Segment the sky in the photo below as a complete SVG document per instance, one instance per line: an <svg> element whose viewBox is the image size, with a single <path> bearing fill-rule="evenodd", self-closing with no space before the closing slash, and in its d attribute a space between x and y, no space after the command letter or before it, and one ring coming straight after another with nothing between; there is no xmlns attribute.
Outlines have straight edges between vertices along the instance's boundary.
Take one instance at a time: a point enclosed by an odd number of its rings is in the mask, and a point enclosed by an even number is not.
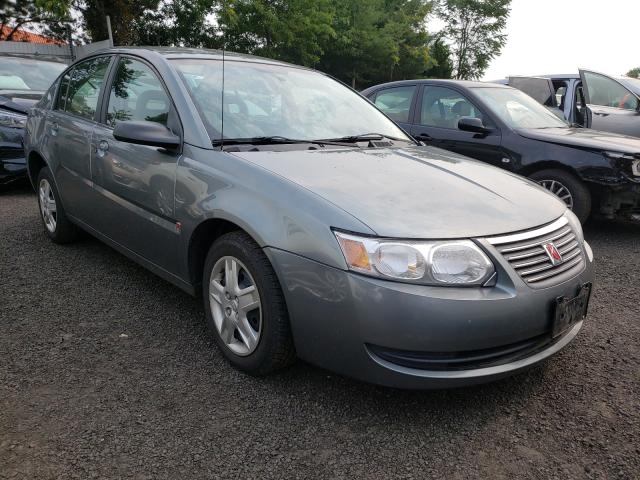
<svg viewBox="0 0 640 480"><path fill-rule="evenodd" d="M636 67L640 67L640 55L638 51L640 24L640 3L636 0L512 0L510 16L507 23L507 42L500 56L494 59L485 73L483 80L499 79L511 75L526 75L566 73L577 73L579 67L619 76Z"/></svg>

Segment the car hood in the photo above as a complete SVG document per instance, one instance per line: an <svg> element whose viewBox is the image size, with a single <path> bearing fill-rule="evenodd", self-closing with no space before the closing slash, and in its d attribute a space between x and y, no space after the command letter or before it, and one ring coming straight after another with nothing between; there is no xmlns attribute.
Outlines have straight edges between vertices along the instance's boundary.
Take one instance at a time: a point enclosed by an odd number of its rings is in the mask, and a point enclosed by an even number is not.
<svg viewBox="0 0 640 480"><path fill-rule="evenodd" d="M42 96L43 92L39 91L23 90L0 90L0 107L16 111L22 113L27 113L30 107L34 105Z"/></svg>
<svg viewBox="0 0 640 480"><path fill-rule="evenodd" d="M581 148L585 148L597 150L607 150L619 152L636 154L640 152L640 139L629 136L583 128L550 128L548 129L518 129L517 133L524 137L536 140Z"/></svg>
<svg viewBox="0 0 640 480"><path fill-rule="evenodd" d="M309 190L354 216L377 234L384 237L419 238L455 238L487 236L532 228L556 220L566 209L564 203L526 179L474 160L432 147L413 147L400 149L360 149L354 148L280 152L274 151L233 152L239 157L287 179Z"/></svg>

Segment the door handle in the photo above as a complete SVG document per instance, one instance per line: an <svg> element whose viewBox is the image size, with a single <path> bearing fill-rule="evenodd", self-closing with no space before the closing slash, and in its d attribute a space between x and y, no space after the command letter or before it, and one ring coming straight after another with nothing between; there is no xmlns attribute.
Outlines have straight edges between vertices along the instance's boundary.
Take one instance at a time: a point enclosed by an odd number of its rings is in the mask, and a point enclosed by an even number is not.
<svg viewBox="0 0 640 480"><path fill-rule="evenodd" d="M106 140L103 140L99 141L97 146L96 149L96 153L97 153L99 157L104 157L109 149L109 145L107 141Z"/></svg>
<svg viewBox="0 0 640 480"><path fill-rule="evenodd" d="M50 130L52 136L57 136L59 130L59 126L57 122L53 122L51 125Z"/></svg>
<svg viewBox="0 0 640 480"><path fill-rule="evenodd" d="M425 133L421 133L421 134L416 135L416 138L421 141L429 142L433 140L433 139L430 135Z"/></svg>

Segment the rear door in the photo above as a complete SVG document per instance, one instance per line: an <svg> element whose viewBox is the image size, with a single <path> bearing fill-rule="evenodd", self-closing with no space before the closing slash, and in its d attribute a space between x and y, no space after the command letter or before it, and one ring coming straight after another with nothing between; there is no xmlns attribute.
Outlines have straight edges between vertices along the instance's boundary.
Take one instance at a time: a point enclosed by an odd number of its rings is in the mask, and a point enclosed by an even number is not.
<svg viewBox="0 0 640 480"><path fill-rule="evenodd" d="M168 92L159 75L150 64L136 57L123 56L118 58L105 93L100 123L96 125L92 141L92 177L96 193L95 197L100 206L100 214L96 216L99 223L98 230L116 242L171 273L176 271L177 257L176 252L179 228L175 218L175 188L177 164L180 153L157 147L138 145L116 140L112 133L117 122L128 120L156 122L166 126L182 138L180 122Z"/></svg>
<svg viewBox="0 0 640 480"><path fill-rule="evenodd" d="M50 152L54 158L57 169L55 173L56 182L66 209L69 214L86 222L93 216L89 200L91 193L91 158L90 147L102 85L106 78L112 57L108 55L91 58L77 64L63 76L58 91L55 107L48 112L45 127L49 136Z"/></svg>
<svg viewBox="0 0 640 480"><path fill-rule="evenodd" d="M415 101L415 96L417 89L417 84L392 86L376 90L373 94L369 95L369 99L381 110L388 116L397 123L409 134L411 130L411 119L413 116Z"/></svg>
<svg viewBox="0 0 640 480"><path fill-rule="evenodd" d="M497 166L501 166L503 156L501 148L501 135L500 131L490 117L480 110L475 103L459 90L445 86L427 84L421 87L416 108L415 122L410 133L417 139L429 145L435 146L490 163ZM480 118L484 125L493 130L487 135L464 131L458 129L458 121L464 117Z"/></svg>
<svg viewBox="0 0 640 480"><path fill-rule="evenodd" d="M640 100L638 96L617 80L604 74L586 70L579 70L587 106L585 123L587 127L599 130L635 136L640 138Z"/></svg>

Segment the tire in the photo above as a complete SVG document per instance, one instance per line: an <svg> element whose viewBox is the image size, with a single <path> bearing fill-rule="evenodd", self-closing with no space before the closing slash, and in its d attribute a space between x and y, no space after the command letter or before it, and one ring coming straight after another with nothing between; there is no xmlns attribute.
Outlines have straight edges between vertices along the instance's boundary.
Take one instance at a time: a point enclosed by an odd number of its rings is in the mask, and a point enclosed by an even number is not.
<svg viewBox="0 0 640 480"><path fill-rule="evenodd" d="M40 214L46 234L54 243L63 244L69 243L75 241L80 235L80 229L68 219L61 201L60 196L50 171L46 166L40 170L37 178L36 189Z"/></svg>
<svg viewBox="0 0 640 480"><path fill-rule="evenodd" d="M528 177L553 193L558 195L576 215L581 223L585 223L589 216L591 211L591 194L588 189L577 177L570 173L562 170L552 169L537 171ZM570 195L570 204L567 199L566 192Z"/></svg>
<svg viewBox="0 0 640 480"><path fill-rule="evenodd" d="M205 261L203 276L203 296L207 325L220 349L231 364L240 370L252 375L265 375L288 366L295 361L295 352L285 300L275 272L261 248L245 232L235 231L219 237L211 246ZM255 304L257 293L259 305L257 310L248 310L243 306ZM236 264L235 283L226 279L234 277L233 260Z"/></svg>

